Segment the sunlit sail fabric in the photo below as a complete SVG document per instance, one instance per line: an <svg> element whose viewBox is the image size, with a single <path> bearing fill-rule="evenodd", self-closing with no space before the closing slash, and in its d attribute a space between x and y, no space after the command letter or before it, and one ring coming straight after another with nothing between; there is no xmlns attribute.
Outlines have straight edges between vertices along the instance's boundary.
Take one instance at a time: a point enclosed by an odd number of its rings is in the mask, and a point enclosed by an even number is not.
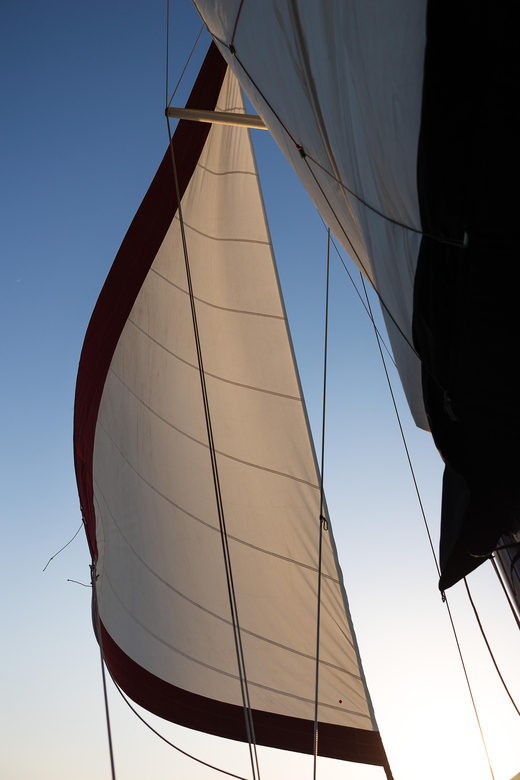
<svg viewBox="0 0 520 780"><path fill-rule="evenodd" d="M178 210L176 206L169 151L118 254L89 326L79 371L75 421L78 482L96 573L103 651L115 680L140 704L171 721L223 736L245 740L244 721L216 505ZM306 752L313 750L317 564L320 505L317 470L269 237L249 132L241 128L188 126L181 121L172 144L179 169L191 165L190 175L179 170L182 212L232 566L256 738L259 743ZM320 665L319 754L385 766L386 760L369 701L330 529L325 535ZM212 46L189 102L197 107L244 112L241 92L231 71L224 77L223 60ZM194 144L198 152L189 162L185 147Z"/></svg>
<svg viewBox="0 0 520 780"><path fill-rule="evenodd" d="M440 549L441 589L449 587L483 562L502 536L520 530L519 454L520 422L515 355L520 334L517 306L518 252L517 244L518 180L516 145L520 126L517 83L517 42L508 4L490 12L487 3L411 0L330 0L266 0L261 3L238 0L194 0L204 20L253 103L294 168L328 225L379 293L395 359L412 414L419 426L430 429L445 462Z"/></svg>

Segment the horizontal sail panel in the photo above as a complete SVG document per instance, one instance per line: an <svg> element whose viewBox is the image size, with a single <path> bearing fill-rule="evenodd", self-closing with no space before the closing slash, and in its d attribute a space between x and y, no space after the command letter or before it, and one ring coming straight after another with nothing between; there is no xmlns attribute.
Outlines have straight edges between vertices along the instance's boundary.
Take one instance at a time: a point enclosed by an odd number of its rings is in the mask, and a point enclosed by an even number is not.
<svg viewBox="0 0 520 780"><path fill-rule="evenodd" d="M215 124L210 131L181 203L220 487L225 516L255 730L259 743L313 752L314 687L319 523L319 479L269 237L249 131ZM172 214L114 348L99 404L92 465L97 557L97 589L105 655L116 679L140 704L174 721L233 738L244 739L242 704L204 405L181 231L180 213ZM324 540L319 705L320 754L380 764L385 761L365 683L330 530ZM240 89L231 71L224 81L217 109L244 111Z"/></svg>
<svg viewBox="0 0 520 780"><path fill-rule="evenodd" d="M395 3L318 3L314 1L243 3L232 0L216 4L210 0L196 0L197 6L226 59L319 210L351 258L378 291L384 303L383 311L401 379L417 425L428 429L422 398L420 364L412 348L413 286L421 235L416 169L421 112L426 3L405 0ZM224 45L233 42L233 55Z"/></svg>

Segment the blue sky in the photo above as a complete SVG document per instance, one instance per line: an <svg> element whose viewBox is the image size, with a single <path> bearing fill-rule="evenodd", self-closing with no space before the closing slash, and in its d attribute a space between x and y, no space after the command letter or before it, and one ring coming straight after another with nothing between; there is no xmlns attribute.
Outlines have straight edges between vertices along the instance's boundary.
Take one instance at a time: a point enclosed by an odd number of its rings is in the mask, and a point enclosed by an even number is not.
<svg viewBox="0 0 520 780"><path fill-rule="evenodd" d="M42 572L46 563L74 534L81 522L72 463L72 418L75 378L83 337L97 296L127 228L153 176L168 142L164 116L166 13L165 2L5 2L0 3L0 67L2 90L0 220L2 349L0 503L4 539L1 594L3 622L0 774L7 780L109 778L98 651L90 624L90 590L67 580L89 583L89 556L83 533ZM383 739L397 780L490 778L443 605L437 592L436 575L370 325L340 265L333 263L329 416L326 487L353 617ZM319 435L324 273L326 238L321 222L266 134L254 136L270 224L311 421ZM450 596L497 780L508 780L520 767L520 725L493 672L461 586ZM124 778L213 777L151 738L111 692L117 775ZM474 591L498 659L514 694L520 699L517 658L519 640L490 572L483 569L472 577ZM428 516L436 541L442 464L428 435L414 428L398 390L398 398ZM187 0L174 0L170 34L170 84L175 83L200 29L198 16ZM169 725L163 729L180 747L240 773L248 772L246 751ZM266 778L302 777L310 768L307 760L261 750ZM341 776L359 780L382 777L378 770L321 763L323 780ZM175 103L182 104L197 69L192 67ZM199 63L207 47L207 37L194 58Z"/></svg>

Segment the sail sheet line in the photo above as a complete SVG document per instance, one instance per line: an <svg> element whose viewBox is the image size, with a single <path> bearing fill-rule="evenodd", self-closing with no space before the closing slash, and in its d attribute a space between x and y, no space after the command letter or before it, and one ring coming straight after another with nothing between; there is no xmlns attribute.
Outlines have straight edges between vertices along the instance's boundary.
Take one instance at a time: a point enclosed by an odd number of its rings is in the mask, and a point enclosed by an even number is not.
<svg viewBox="0 0 520 780"><path fill-rule="evenodd" d="M238 780L249 780L242 776L228 771L220 767L213 765L182 749L173 743L157 730L135 709L119 684L109 670L112 680L116 688L127 705L130 709L144 725L165 743L188 758L196 762L213 770L234 778Z"/></svg>
<svg viewBox="0 0 520 780"><path fill-rule="evenodd" d="M130 610L126 606L116 591L113 584L110 580L109 576L105 573L103 578L107 583L118 602L127 615L149 636L171 651L193 663L225 677L236 681L240 681L240 676L236 673L229 672L199 659L175 646L157 634L147 626ZM270 692L290 699L308 704L314 704L314 699L260 683L252 680L248 677L247 681L249 686ZM330 710L346 713L362 718L370 719L370 715L368 714L331 704L327 702L320 702L320 707L324 707Z"/></svg>

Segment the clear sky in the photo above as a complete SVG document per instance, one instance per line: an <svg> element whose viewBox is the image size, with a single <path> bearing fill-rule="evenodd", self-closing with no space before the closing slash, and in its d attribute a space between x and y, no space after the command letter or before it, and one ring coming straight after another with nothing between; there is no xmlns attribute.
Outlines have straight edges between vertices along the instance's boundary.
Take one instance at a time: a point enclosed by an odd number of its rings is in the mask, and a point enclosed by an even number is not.
<svg viewBox="0 0 520 780"><path fill-rule="evenodd" d="M2 599L0 775L4 780L110 778L98 651L90 623L90 589L68 580L89 584L89 554L83 532L42 572L46 563L74 534L81 522L72 461L72 418L75 378L83 338L93 306L123 236L153 176L168 142L164 116L166 1L12 2L0 2L1 139L0 219L2 351L1 480L0 502L3 534ZM326 488L354 623L379 725L396 780L486 780L490 776L445 610L438 594L435 571L372 330L339 262L333 264L329 413ZM319 436L324 274L326 235L320 220L266 133L257 133L255 141L275 250L312 424ZM520 769L520 723L498 682L462 588L459 584L449 593L496 779L508 780ZM112 690L110 694L117 775L121 778L206 778L219 776L184 759L146 732ZM491 571L484 567L470 579L497 660L518 702L520 698L519 638ZM435 544L437 539L442 464L427 433L415 430L398 389L397 396ZM183 749L239 773L248 773L246 749L168 725L159 727ZM188 0L173 0L170 36L170 84L175 84L200 28L199 18ZM261 749L262 778L311 778L310 760ZM383 777L379 769L320 762L321 779L370 780ZM176 101L182 105L197 68L191 69ZM199 63L207 46L207 36L195 58Z"/></svg>

